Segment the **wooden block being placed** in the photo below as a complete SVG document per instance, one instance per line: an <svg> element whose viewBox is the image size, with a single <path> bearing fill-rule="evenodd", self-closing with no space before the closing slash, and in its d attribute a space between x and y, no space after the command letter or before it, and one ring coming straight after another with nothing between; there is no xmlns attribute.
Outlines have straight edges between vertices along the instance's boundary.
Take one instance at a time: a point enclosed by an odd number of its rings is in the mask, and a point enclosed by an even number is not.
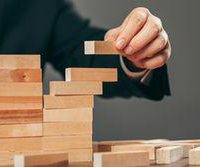
<svg viewBox="0 0 200 167"><path fill-rule="evenodd" d="M149 166L149 163L148 152L108 152L104 153L94 153L94 161L93 166L96 167L134 167L145 166Z"/></svg>
<svg viewBox="0 0 200 167"><path fill-rule="evenodd" d="M5 83L7 82L0 82L0 96L42 96L42 83L31 83L33 82L25 83L18 83L14 82L16 83L9 82Z"/></svg>
<svg viewBox="0 0 200 167"><path fill-rule="evenodd" d="M101 95L103 93L102 82L97 82L81 81L71 82L57 81L53 81L51 82L50 83L50 95L57 95L55 96L64 95Z"/></svg>
<svg viewBox="0 0 200 167"><path fill-rule="evenodd" d="M0 69L39 69L41 67L40 56L41 55L0 55Z"/></svg>
<svg viewBox="0 0 200 167"><path fill-rule="evenodd" d="M189 165L200 165L200 147L196 147L198 148L191 149L189 152Z"/></svg>
<svg viewBox="0 0 200 167"><path fill-rule="evenodd" d="M94 96L90 95L80 96L55 96L45 95L44 98L44 108L47 109L64 109L81 108L93 108L94 106Z"/></svg>
<svg viewBox="0 0 200 167"><path fill-rule="evenodd" d="M47 110L49 109L44 109L43 111L44 117L43 115L44 122L82 122L92 122L93 120L93 109L91 108L78 108L74 109L53 109Z"/></svg>
<svg viewBox="0 0 200 167"><path fill-rule="evenodd" d="M67 68L65 72L65 77L66 81L92 81L109 82L116 82L118 79L117 69L115 68Z"/></svg>
<svg viewBox="0 0 200 167"><path fill-rule="evenodd" d="M171 146L167 147L164 147L156 150L156 163L159 164L170 164L178 161L183 158L183 150L182 146Z"/></svg>
<svg viewBox="0 0 200 167"><path fill-rule="evenodd" d="M85 149L92 148L92 136L87 135L85 136L78 135L80 136L52 136L48 137L44 136L43 139L43 150L46 151L65 151L71 149L78 149L83 148L81 149L87 148Z"/></svg>
<svg viewBox="0 0 200 167"><path fill-rule="evenodd" d="M38 123L42 122L42 110L40 109L36 110L1 110L0 113L0 125L7 124L15 124L32 123Z"/></svg>
<svg viewBox="0 0 200 167"><path fill-rule="evenodd" d="M32 124L22 124L6 125L0 125L0 137L2 138L19 137L30 137L37 136L41 136L43 135L42 131L43 133L42 123L36 123Z"/></svg>
<svg viewBox="0 0 200 167"><path fill-rule="evenodd" d="M45 154L27 155L16 155L14 158L14 167L33 167L40 166L47 167L51 166L62 167L68 167L68 153L58 153L56 154Z"/></svg>
<svg viewBox="0 0 200 167"><path fill-rule="evenodd" d="M84 45L85 47L84 46L85 54L88 55L119 55L120 53L120 51L116 49L115 42L109 41L85 41Z"/></svg>
<svg viewBox="0 0 200 167"><path fill-rule="evenodd" d="M67 135L65 136L76 135L92 135L92 122L60 122L58 123L44 123L43 126L43 132L44 136L62 136Z"/></svg>
<svg viewBox="0 0 200 167"><path fill-rule="evenodd" d="M41 69L0 69L0 82L42 82L42 73Z"/></svg>
<svg viewBox="0 0 200 167"><path fill-rule="evenodd" d="M3 97L0 96L0 113L2 109L3 110L23 110L40 109L40 111L43 107L43 100L42 96L34 96L30 97L32 96L23 97L19 96L21 97L12 96L14 97L11 96Z"/></svg>

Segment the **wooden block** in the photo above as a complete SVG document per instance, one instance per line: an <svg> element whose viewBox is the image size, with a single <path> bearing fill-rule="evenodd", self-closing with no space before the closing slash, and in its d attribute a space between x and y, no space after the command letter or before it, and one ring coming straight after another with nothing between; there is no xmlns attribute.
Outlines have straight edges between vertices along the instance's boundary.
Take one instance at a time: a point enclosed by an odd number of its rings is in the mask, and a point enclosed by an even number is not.
<svg viewBox="0 0 200 167"><path fill-rule="evenodd" d="M111 147L112 152L128 151L145 151L149 152L149 159L151 160L155 160L156 158L156 149L160 148L162 146L155 144L128 144L126 145L115 145Z"/></svg>
<svg viewBox="0 0 200 167"><path fill-rule="evenodd" d="M22 124L6 125L0 125L0 136L1 138L18 137L25 137L42 136L43 134L43 132L42 123L36 123L32 124Z"/></svg>
<svg viewBox="0 0 200 167"><path fill-rule="evenodd" d="M14 152L25 152L37 150L42 150L42 137L28 137L24 138L4 138L0 139L0 141L1 151Z"/></svg>
<svg viewBox="0 0 200 167"><path fill-rule="evenodd" d="M58 123L44 123L43 126L43 132L44 136L61 136L66 135L64 136L77 135L92 135L92 122L60 122Z"/></svg>
<svg viewBox="0 0 200 167"><path fill-rule="evenodd" d="M91 148L89 149L73 149L69 150L69 161L70 163L79 162L92 162L93 156L92 150Z"/></svg>
<svg viewBox="0 0 200 167"><path fill-rule="evenodd" d="M15 82L16 83L8 82L10 83L3 82L5 83L1 82L0 83L0 96L42 96L42 83L17 83Z"/></svg>
<svg viewBox="0 0 200 167"><path fill-rule="evenodd" d="M40 56L41 55L0 55L0 69L39 69L41 67Z"/></svg>
<svg viewBox="0 0 200 167"><path fill-rule="evenodd" d="M65 72L65 80L68 81L92 81L109 82L116 82L118 79L117 69L115 68L67 68Z"/></svg>
<svg viewBox="0 0 200 167"><path fill-rule="evenodd" d="M64 95L101 95L103 93L102 82L95 82L81 81L71 82L57 81L53 81L51 82L50 83L50 95L57 95L55 96Z"/></svg>
<svg viewBox="0 0 200 167"><path fill-rule="evenodd" d="M182 146L170 146L168 147L164 147L156 150L156 163L159 164L170 164L176 162L181 159L183 158L183 150Z"/></svg>
<svg viewBox="0 0 200 167"><path fill-rule="evenodd" d="M49 109L51 110L45 109L43 110L44 118L44 122L82 122L92 122L93 120L93 109L91 108L78 108L74 109Z"/></svg>
<svg viewBox="0 0 200 167"><path fill-rule="evenodd" d="M57 136L43 137L43 149L46 151L61 151L72 149L77 149L92 148L92 136L86 135L88 136L83 135L85 136L78 135L80 136Z"/></svg>
<svg viewBox="0 0 200 167"><path fill-rule="evenodd" d="M33 167L40 166L47 167L51 166L62 167L68 167L68 153L55 153L53 154L45 154L27 155L16 155L14 158L14 167Z"/></svg>
<svg viewBox="0 0 200 167"><path fill-rule="evenodd" d="M93 166L96 167L134 167L145 166L149 166L149 163L148 152L108 152L104 153L94 153L94 161Z"/></svg>
<svg viewBox="0 0 200 167"><path fill-rule="evenodd" d="M200 165L200 147L196 147L198 148L191 149L189 152L189 165Z"/></svg>
<svg viewBox="0 0 200 167"><path fill-rule="evenodd" d="M81 108L93 108L94 106L94 96L90 95L80 96L56 96L44 95L44 108L47 109L64 109Z"/></svg>
<svg viewBox="0 0 200 167"><path fill-rule="evenodd" d="M0 69L0 82L42 82L42 73L41 69Z"/></svg>
<svg viewBox="0 0 200 167"><path fill-rule="evenodd" d="M0 95L0 113L2 109L3 110L23 110L40 109L40 111L43 107L43 97L41 96L34 96L20 97L22 96L18 97L14 97L16 96L12 97L13 96L2 97Z"/></svg>
<svg viewBox="0 0 200 167"><path fill-rule="evenodd" d="M119 50L116 49L115 42L109 41L85 41L84 45L85 47L84 46L85 54L88 55L117 55L121 54Z"/></svg>
<svg viewBox="0 0 200 167"><path fill-rule="evenodd" d="M38 123L42 122L42 110L40 109L36 110L1 110L0 113L0 125L5 124L15 124L32 123Z"/></svg>

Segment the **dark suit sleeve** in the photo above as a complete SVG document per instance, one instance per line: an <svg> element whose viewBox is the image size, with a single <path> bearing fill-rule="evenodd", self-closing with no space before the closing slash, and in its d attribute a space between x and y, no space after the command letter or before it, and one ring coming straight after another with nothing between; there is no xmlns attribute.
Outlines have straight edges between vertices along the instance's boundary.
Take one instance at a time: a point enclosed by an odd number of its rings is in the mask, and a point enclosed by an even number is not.
<svg viewBox="0 0 200 167"><path fill-rule="evenodd" d="M132 96L143 97L156 100L160 100L166 95L170 95L169 86L167 72L167 67L165 66L161 68L154 71L153 76L149 84L145 86L134 80L126 76L121 67L120 62L118 56L88 56L84 55L83 44L85 40L102 40L105 34L105 30L97 28L91 27L88 20L82 19L74 10L73 6L69 2L65 2L59 12L54 26L50 57L49 55L48 60L54 67L54 68L64 75L65 68L72 67L109 68L107 67L118 68L118 75L119 81L115 83L104 83L104 93L103 97L111 97L118 96L127 98Z"/></svg>

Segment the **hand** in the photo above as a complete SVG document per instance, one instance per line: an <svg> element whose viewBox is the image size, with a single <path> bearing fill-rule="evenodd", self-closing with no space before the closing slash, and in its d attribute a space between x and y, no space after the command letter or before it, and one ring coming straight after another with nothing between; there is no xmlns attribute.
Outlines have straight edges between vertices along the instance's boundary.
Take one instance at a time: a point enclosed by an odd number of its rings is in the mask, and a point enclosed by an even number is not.
<svg viewBox="0 0 200 167"><path fill-rule="evenodd" d="M167 33L163 28L161 20L157 17L151 14L149 10L145 8L140 7L133 10L127 17L122 24L118 27L110 30L106 33L105 38L106 41L115 41L117 49L121 51L125 57L131 61L136 67L144 69L154 69L162 66L167 63L168 59L170 58L171 52L171 48Z"/></svg>

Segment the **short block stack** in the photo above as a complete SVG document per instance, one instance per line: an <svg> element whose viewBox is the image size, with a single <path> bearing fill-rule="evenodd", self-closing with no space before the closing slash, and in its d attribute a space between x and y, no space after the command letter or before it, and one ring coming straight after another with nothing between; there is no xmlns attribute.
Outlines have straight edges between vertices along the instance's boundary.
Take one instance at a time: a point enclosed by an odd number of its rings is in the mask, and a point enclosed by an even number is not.
<svg viewBox="0 0 200 167"><path fill-rule="evenodd" d="M93 115L94 99L94 95L101 95L103 91L102 82L112 82L117 81L117 69L81 68L71 68L66 70L66 81L56 81L50 82L50 94L44 96L44 113L43 134L44 132L43 141L43 149L46 151L67 151L69 154L69 162L83 162L92 161L92 127Z"/></svg>

